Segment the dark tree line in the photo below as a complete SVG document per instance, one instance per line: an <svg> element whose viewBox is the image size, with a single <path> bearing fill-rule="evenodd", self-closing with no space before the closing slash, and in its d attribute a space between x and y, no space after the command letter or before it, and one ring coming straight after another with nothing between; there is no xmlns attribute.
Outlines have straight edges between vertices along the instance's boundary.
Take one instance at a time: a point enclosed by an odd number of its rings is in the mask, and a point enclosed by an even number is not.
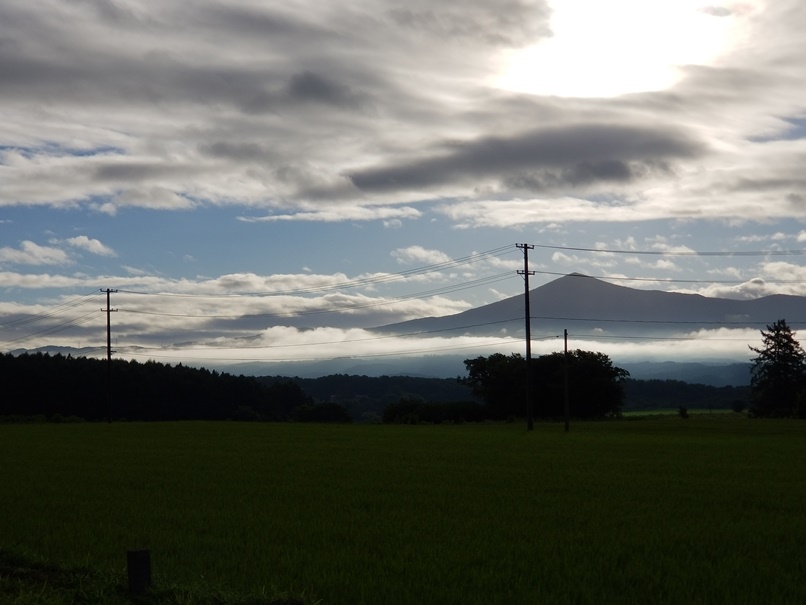
<svg viewBox="0 0 806 605"><path fill-rule="evenodd" d="M334 374L315 378L297 378L293 379L306 393L315 399L323 401L331 399L349 399L360 393L364 398L386 401L409 397L421 398L436 401L452 401L464 399L469 396L469 390L452 378L435 378L408 376L383 376L375 377L341 374ZM267 385L277 381L288 380L285 376L258 378Z"/></svg>
<svg viewBox="0 0 806 605"><path fill-rule="evenodd" d="M388 406L394 405L401 401L412 401L440 403L473 400L473 395L468 387L459 383L455 378L438 378L403 376L388 376L372 377L361 375L334 374L315 378L305 378L295 377L291 379L309 396L320 404L335 403L345 408L352 418L363 421L378 421ZM263 384L270 385L290 379L282 376L267 376L257 378Z"/></svg>
<svg viewBox="0 0 806 605"><path fill-rule="evenodd" d="M664 408L677 408L681 405L693 409L733 409L739 411L747 408L750 395L750 386L728 386L718 387L669 379L663 380L659 379L639 380L628 378L623 383L625 395L625 410L650 410Z"/></svg>
<svg viewBox="0 0 806 605"><path fill-rule="evenodd" d="M89 358L42 354L29 355L0 354L0 372L4 385L4 393L0 402L0 417L43 417L47 419L73 417L92 421L105 420L110 414L113 419L144 420L257 420L280 421L292 419L297 408L313 407L313 401L290 379L265 385L254 378L188 367L182 365L172 366L152 361L141 363L135 361L113 360L111 368L111 400L109 396L106 361ZM306 419L305 413L299 419Z"/></svg>
<svg viewBox="0 0 806 605"><path fill-rule="evenodd" d="M576 418L602 418L620 415L624 402L623 383L630 373L614 365L608 356L602 353L579 350L574 350L566 356L562 353L554 353L534 358L531 364L531 375L527 379L526 360L519 354L504 355L498 354L465 360L468 376L459 381L471 387L472 391L484 404L487 416L494 419L524 416L528 379L534 405L533 411L535 418L563 418L567 380L570 415Z"/></svg>
<svg viewBox="0 0 806 605"><path fill-rule="evenodd" d="M0 417L79 418L89 420L105 420L110 412L114 419L149 420L254 420L312 422L375 421L440 423L516 418L525 416L525 360L519 355L494 355L465 360L468 376L451 379L392 376L377 377L336 375L308 379L281 377L248 377L151 361L144 363L112 360L112 408L108 407L106 360L37 353L18 356L0 353L0 374L6 387L0 401ZM576 350L569 354L569 389L572 417L593 418L617 415L623 409L649 409L661 407L745 408L749 399L753 416L802 416L806 407L806 364L802 350L784 321L762 330L765 346L755 351L752 387L712 387L669 380L632 380L604 354ZM559 418L563 415L564 381L564 354L557 353L533 359L533 387L536 417Z"/></svg>

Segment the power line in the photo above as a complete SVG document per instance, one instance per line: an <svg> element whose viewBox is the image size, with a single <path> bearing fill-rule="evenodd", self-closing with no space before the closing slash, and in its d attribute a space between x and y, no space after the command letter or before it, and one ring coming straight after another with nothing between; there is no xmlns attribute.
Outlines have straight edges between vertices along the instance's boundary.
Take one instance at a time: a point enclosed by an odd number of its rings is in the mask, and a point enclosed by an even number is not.
<svg viewBox="0 0 806 605"><path fill-rule="evenodd" d="M692 250L686 251L681 250L675 251L607 249L534 244L536 248L600 253L639 255L676 256L728 257L778 256L799 256L806 255L806 250L778 250L756 251L736 251L732 252L718 251L696 251Z"/></svg>
<svg viewBox="0 0 806 605"><path fill-rule="evenodd" d="M591 340L595 341L604 340L636 340L659 341L696 341L719 342L747 342L747 338L733 338L719 337L697 336L679 336L675 337L649 336L615 335L584 335L574 334L569 332L569 336L572 336L578 340Z"/></svg>
<svg viewBox="0 0 806 605"><path fill-rule="evenodd" d="M407 350L401 350L385 353L353 354L335 357L307 358L303 361L321 361L337 359L350 359L371 357L400 356L424 354L442 351L457 350L463 350L475 348L482 348L512 343L512 339L496 339L496 341L472 345L468 344L452 346ZM284 362L299 361L299 358L279 359L274 359L270 360L251 358L221 358L213 359L201 357L196 357L201 361L249 361ZM168 359L186 359L190 356L186 354L181 356L155 355L149 354L149 357Z"/></svg>
<svg viewBox="0 0 806 605"><path fill-rule="evenodd" d="M63 312L88 303L87 298L97 296L97 293L92 292L79 297L51 307L46 311L36 314L28 314L18 319L8 321L0 325L0 329L4 329L13 328L50 318Z"/></svg>
<svg viewBox="0 0 806 605"><path fill-rule="evenodd" d="M644 282L669 283L717 284L734 285L747 283L752 280L705 280L662 278L629 277L619 276L601 276L576 273L569 273L545 271L536 270L535 273L546 275L565 277L573 277L619 281L633 281ZM764 284L805 284L806 280L768 280L764 279Z"/></svg>
<svg viewBox="0 0 806 605"><path fill-rule="evenodd" d="M337 340L331 341L322 341L307 343L300 343L277 345L259 345L239 346L235 347L231 346L223 346L219 348L244 350L251 349L260 349L283 348L317 346L333 344L349 344L360 342L395 339L402 339L419 336L436 334L473 328L489 326L503 323L507 323L521 320L521 318L511 318L509 319L473 324L435 330L425 330L416 332L388 334L381 336L377 336L362 338ZM139 350L163 350L163 347L138 347Z"/></svg>
<svg viewBox="0 0 806 605"><path fill-rule="evenodd" d="M513 252L514 248L510 245L458 258L395 273L385 273L371 277L361 278L315 287L284 290L274 290L258 292L249 292L234 294L200 294L178 293L158 293L119 289L120 293L150 296L160 296L185 298L233 298L249 296L270 296L316 294L350 288L374 285L402 280L413 276L439 272L448 269L474 263L489 257L499 257Z"/></svg>
<svg viewBox="0 0 806 605"><path fill-rule="evenodd" d="M198 315L167 313L129 309L120 309L130 313L170 317L198 318L202 319L225 318L242 319L266 317L288 317L312 315L364 309L449 293L498 282L510 277L509 272L480 278L419 293L360 304L335 305L330 308L290 313L274 313L233 315L207 314ZM348 281L324 287L271 292L261 294L275 296L283 294L321 293L345 287L355 287L363 285L371 285L401 279L419 274L426 274L477 262L485 258L501 256L513 252L515 248L510 245L397 273ZM26 317L0 324L0 329L8 329L47 319L84 303L86 298L97 295L94 291L83 296L56 306L43 313ZM86 314L75 319L20 337L0 342L11 343L27 340L36 336L56 333L77 325L90 321L92 314ZM222 296L171 294L163 294L163 296L222 298ZM125 290L116 291L132 294L150 294ZM243 298L249 295L240 294L235 296ZM233 298L231 294L223 298Z"/></svg>
<svg viewBox="0 0 806 605"><path fill-rule="evenodd" d="M79 326L89 322L97 317L97 312L94 311L61 323L21 337L0 341L4 344L9 344L29 340L34 337L61 332L71 328Z"/></svg>
<svg viewBox="0 0 806 605"><path fill-rule="evenodd" d="M636 320L605 318L553 317L545 316L532 316L532 319L536 319L556 321L581 321L603 323L624 323L647 324L676 325L736 325L740 326L747 325L765 325L773 322L771 321L717 321L677 320ZM801 324L806 324L806 320L802 321L792 321L786 320L788 324L796 325Z"/></svg>
<svg viewBox="0 0 806 605"><path fill-rule="evenodd" d="M331 308L280 313L232 314L202 314L168 313L120 308L120 312L161 316L206 319L220 318L218 319L235 318L233 319L295 317L324 314L363 309L386 305L450 293L499 282L511 278L511 273L505 273L485 277L474 280L423 292L395 297L390 297L366 303L354 304L332 305Z"/></svg>

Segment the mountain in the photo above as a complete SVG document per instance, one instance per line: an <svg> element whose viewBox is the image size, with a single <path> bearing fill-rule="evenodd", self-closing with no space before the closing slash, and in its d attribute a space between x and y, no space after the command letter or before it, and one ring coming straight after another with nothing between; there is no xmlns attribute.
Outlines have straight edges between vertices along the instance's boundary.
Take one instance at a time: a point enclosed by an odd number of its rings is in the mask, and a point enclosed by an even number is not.
<svg viewBox="0 0 806 605"><path fill-rule="evenodd" d="M254 362L225 365L219 364L215 368L229 373L262 376L273 376L278 375L305 378L314 378L337 374L375 377L386 376L404 376L428 378L454 378L467 373L463 360L473 355L430 355L393 357L383 360L356 358L342 358L327 360L283 362Z"/></svg>
<svg viewBox="0 0 806 605"><path fill-rule="evenodd" d="M49 355L53 356L57 355L77 357L101 357L106 355L105 348L99 347L81 347L81 348L66 346L47 345L33 349L18 348L7 352L11 355L16 356L24 354L35 354L40 353L44 355Z"/></svg>
<svg viewBox="0 0 806 605"><path fill-rule="evenodd" d="M637 289L613 284L574 272L530 291L531 328L533 337L559 333L565 328L579 336L590 335L639 333L643 336L660 336L703 328L733 327L761 329L779 319L786 319L791 326L806 324L806 296L773 295L751 300L740 300L704 297L700 295ZM519 295L449 316L424 318L377 327L378 332L406 334L449 331L458 334L487 335L522 335L524 331L524 295Z"/></svg>

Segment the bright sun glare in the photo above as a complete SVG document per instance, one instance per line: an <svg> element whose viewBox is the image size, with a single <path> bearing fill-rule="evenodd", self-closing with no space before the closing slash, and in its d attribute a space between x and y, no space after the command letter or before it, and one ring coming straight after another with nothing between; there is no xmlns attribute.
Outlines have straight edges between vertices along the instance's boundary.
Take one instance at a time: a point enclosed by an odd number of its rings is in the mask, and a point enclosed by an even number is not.
<svg viewBox="0 0 806 605"><path fill-rule="evenodd" d="M540 43L509 54L505 60L505 67L494 84L499 88L533 94L582 97L611 97L629 93L662 90L671 86L680 79L679 66L689 64L710 65L739 40L739 16L746 13L749 3L722 7L695 0L553 0L551 24L553 36Z"/></svg>

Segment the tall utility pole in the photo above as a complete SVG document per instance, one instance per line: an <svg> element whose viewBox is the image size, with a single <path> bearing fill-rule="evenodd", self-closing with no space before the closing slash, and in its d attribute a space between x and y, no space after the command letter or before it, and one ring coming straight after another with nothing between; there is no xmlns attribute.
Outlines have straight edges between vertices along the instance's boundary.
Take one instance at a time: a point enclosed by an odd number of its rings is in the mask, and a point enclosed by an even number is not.
<svg viewBox="0 0 806 605"><path fill-rule="evenodd" d="M523 250L524 254L524 269L517 274L524 276L525 288L525 327L526 361L526 400L527 422L527 430L532 431L534 425L533 420L532 385L531 356L531 318L530 303L529 276L536 272L529 270L528 257L528 250L534 249L534 245L524 244L516 244L516 247Z"/></svg>
<svg viewBox="0 0 806 605"><path fill-rule="evenodd" d="M106 312L107 326L107 420L110 424L112 420L112 379L111 374L112 358L111 337L111 312L117 311L117 309L112 309L110 302L110 294L118 290L114 290L108 289L100 291L106 292L106 309L101 310Z"/></svg>

